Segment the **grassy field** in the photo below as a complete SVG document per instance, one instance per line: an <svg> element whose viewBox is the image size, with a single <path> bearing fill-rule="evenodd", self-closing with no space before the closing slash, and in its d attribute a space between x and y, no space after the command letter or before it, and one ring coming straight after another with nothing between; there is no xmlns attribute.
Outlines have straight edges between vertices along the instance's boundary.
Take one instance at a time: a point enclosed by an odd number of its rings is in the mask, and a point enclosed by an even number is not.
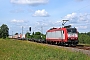
<svg viewBox="0 0 90 60"><path fill-rule="evenodd" d="M90 56L89 58L88 56L83 54L79 52L72 52L67 50L63 48L60 48L55 46L51 46L44 44L40 44L32 42L26 41L13 40L5 39L7 40L3 39L0 39L0 60L90 60Z"/></svg>

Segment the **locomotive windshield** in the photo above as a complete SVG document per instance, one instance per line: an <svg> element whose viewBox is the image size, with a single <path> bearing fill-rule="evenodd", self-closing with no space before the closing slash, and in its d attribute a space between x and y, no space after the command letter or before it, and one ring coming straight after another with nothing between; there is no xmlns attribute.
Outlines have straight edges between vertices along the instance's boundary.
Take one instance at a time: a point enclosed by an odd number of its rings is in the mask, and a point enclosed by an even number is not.
<svg viewBox="0 0 90 60"><path fill-rule="evenodd" d="M70 33L76 33L77 32L76 28L67 28L67 32Z"/></svg>

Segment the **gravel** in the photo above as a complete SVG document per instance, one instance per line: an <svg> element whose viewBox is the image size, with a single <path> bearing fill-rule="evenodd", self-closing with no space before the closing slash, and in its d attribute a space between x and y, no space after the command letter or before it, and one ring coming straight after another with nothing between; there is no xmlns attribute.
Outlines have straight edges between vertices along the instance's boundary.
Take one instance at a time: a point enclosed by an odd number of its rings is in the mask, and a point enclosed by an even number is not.
<svg viewBox="0 0 90 60"><path fill-rule="evenodd" d="M79 49L77 48L67 47L63 47L63 48L76 52L82 52L82 53L87 55L90 56L90 50Z"/></svg>

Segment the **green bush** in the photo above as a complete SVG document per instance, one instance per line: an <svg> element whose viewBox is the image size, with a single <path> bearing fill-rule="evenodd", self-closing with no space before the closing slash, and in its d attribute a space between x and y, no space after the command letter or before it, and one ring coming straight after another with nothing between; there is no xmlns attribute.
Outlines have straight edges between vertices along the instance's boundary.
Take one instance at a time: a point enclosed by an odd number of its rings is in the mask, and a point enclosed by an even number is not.
<svg viewBox="0 0 90 60"><path fill-rule="evenodd" d="M79 33L79 43L88 44L90 44L90 36L85 33Z"/></svg>

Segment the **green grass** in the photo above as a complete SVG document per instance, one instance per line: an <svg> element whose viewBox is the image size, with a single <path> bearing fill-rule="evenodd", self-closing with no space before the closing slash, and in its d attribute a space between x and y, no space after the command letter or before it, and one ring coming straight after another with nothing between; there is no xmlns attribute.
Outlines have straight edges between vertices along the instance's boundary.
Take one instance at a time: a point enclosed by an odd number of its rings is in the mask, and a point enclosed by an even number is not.
<svg viewBox="0 0 90 60"><path fill-rule="evenodd" d="M67 50L63 48L61 48L54 46L48 46L50 45L36 43L27 41L12 40L6 39L7 40L3 39L0 39L0 60L90 60L90 57L79 52L72 52Z"/></svg>

